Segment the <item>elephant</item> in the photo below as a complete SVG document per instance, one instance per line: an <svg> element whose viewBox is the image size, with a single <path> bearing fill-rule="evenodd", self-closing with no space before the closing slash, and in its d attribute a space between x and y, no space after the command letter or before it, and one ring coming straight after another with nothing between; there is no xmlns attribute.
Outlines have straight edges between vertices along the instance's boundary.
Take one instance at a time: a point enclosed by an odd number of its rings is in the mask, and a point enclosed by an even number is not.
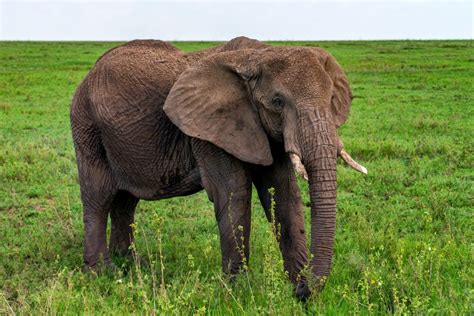
<svg viewBox="0 0 474 316"><path fill-rule="evenodd" d="M331 270L336 216L336 160L339 155L354 169L366 173L366 169L353 160L345 150L336 130L348 118L352 97L347 77L333 56L321 48L272 46L240 36L220 46L193 53L185 53L166 42L155 40L136 40L109 50L98 60L77 89L72 102L70 116L73 141L77 160L84 224L84 265L95 270L100 264L111 265L111 254L128 255L133 236L132 225L138 200L155 200L192 194L204 189L214 206L220 237L223 272L235 276L249 259L249 244L252 183L256 189L267 218L271 220L271 201L275 201L274 219L280 230L278 238L285 268L299 298L306 298L311 292L306 278L300 275L303 268L309 265L310 275L317 280L316 291L321 290ZM303 205L297 179L298 174L308 181L311 204L311 260L308 260L304 222ZM110 240L107 246L106 231L109 213L111 220Z"/></svg>

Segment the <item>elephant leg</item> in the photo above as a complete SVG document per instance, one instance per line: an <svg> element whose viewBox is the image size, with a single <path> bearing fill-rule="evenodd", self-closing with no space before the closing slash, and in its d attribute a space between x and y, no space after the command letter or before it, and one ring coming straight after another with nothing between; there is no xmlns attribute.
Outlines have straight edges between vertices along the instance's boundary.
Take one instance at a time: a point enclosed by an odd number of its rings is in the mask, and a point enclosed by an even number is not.
<svg viewBox="0 0 474 316"><path fill-rule="evenodd" d="M101 159L84 159L80 150L77 154L80 184L81 188L81 197L83 205L84 239L84 263L87 268L95 269L102 260L105 265L112 266L109 253L107 246L106 232L108 216L111 204L116 193L115 183L107 166Z"/></svg>
<svg viewBox="0 0 474 316"><path fill-rule="evenodd" d="M240 161L219 148L207 142L196 140L193 143L193 149L200 171L202 183L211 201L213 201L220 234L220 240L222 256L222 267L224 272L231 275L237 274L249 260L249 246L251 219L251 175L246 164Z"/></svg>
<svg viewBox="0 0 474 316"><path fill-rule="evenodd" d="M250 228L251 221L250 216L250 200L251 190L243 189L234 191L229 194L223 194L219 198L219 202L214 204L217 217L220 235L220 239L222 256L222 263L223 271L228 274L233 275L242 270L244 264L248 264L249 256L249 250Z"/></svg>
<svg viewBox="0 0 474 316"><path fill-rule="evenodd" d="M134 217L135 209L139 199L132 195L126 191L119 191L114 198L110 208L111 226L111 230L109 246L110 253L121 256L127 256L131 255L130 246L133 239L133 230L131 226L134 221Z"/></svg>
<svg viewBox="0 0 474 316"><path fill-rule="evenodd" d="M106 231L108 215L108 209L105 205L98 203L91 203L84 207L84 213L83 217L84 225L84 262L86 267L94 269L102 261L107 265L111 264L110 256L107 248L106 237Z"/></svg>
<svg viewBox="0 0 474 316"><path fill-rule="evenodd" d="M274 164L268 167L259 167L252 175L253 181L256 187L259 197L268 219L272 220L271 207L271 200L274 199L275 205L275 212L274 217L277 230L276 235L277 236L284 261L284 268L289 274L290 279L293 283L297 282L301 271L307 263L307 253L306 240L304 226L304 219L303 206L299 189L291 162L288 157L284 152L274 153ZM271 187L274 191L273 197L269 191Z"/></svg>

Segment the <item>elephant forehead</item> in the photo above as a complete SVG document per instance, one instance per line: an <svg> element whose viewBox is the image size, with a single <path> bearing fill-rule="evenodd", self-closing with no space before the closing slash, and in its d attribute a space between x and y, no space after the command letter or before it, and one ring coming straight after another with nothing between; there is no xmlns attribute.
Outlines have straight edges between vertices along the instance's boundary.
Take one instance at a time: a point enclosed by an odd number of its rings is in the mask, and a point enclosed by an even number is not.
<svg viewBox="0 0 474 316"><path fill-rule="evenodd" d="M290 66L294 64L302 65L307 64L309 65L318 62L318 55L314 49L310 48L303 47L281 46L277 46L266 49L266 56L270 59L283 61L286 65Z"/></svg>
<svg viewBox="0 0 474 316"><path fill-rule="evenodd" d="M295 97L306 98L318 97L319 98L326 98L331 95L332 85L332 80L314 55L311 59L304 59L304 55L300 60L293 57L290 63L281 68L275 67L269 71L269 76L276 86L278 86L283 90L285 90Z"/></svg>
<svg viewBox="0 0 474 316"><path fill-rule="evenodd" d="M267 71L273 74L274 76L283 78L289 80L301 79L312 80L317 79L318 76L325 80L324 73L325 73L320 54L317 54L317 51L311 49L298 47L283 47L276 50L272 50L271 53L265 56L266 62L264 62L267 66Z"/></svg>

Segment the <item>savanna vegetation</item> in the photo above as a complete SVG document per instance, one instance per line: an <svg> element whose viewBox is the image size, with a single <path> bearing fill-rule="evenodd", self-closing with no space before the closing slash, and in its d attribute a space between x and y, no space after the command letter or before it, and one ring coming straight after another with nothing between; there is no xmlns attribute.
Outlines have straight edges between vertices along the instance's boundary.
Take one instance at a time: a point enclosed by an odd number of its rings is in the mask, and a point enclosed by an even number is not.
<svg viewBox="0 0 474 316"><path fill-rule="evenodd" d="M255 193L252 217L251 258L247 269L232 284L221 273L218 233L212 205L204 192L191 196L153 202L140 201L136 216L135 265L116 258L114 262L124 270L97 275L82 272L82 212L76 166L69 125L69 106L75 88L100 55L118 43L94 43L0 42L0 314L32 314L41 313L64 314L212 314L216 315L265 314L279 315L310 314L406 314L474 314L473 208L474 186L474 49L472 41L380 41L374 42L280 42L272 44L320 46L331 52L347 72L354 94L353 106L349 120L340 130L346 149L370 171L364 176L340 164L338 168L338 207L334 267L324 291L304 304L296 300L291 286L282 270L282 258ZM218 43L179 42L175 45L186 51L198 50ZM309 200L306 183L300 181L301 186L309 220ZM148 265L141 264L141 258L147 259Z"/></svg>

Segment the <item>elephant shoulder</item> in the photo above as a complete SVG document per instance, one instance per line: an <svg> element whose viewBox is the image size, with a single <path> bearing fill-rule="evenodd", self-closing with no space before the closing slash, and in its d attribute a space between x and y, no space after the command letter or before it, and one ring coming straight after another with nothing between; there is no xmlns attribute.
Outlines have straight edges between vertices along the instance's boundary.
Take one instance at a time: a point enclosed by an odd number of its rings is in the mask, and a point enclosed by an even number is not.
<svg viewBox="0 0 474 316"><path fill-rule="evenodd" d="M225 44L223 45L221 50L224 51L230 51L244 49L264 49L270 46L270 45L264 43L257 40L253 39L243 36L239 36L229 41Z"/></svg>
<svg viewBox="0 0 474 316"><path fill-rule="evenodd" d="M253 39L243 36L238 37L234 38L227 42L221 45L202 50L189 53L185 55L188 62L192 63L198 61L202 59L218 53L238 50L243 49L264 49L271 46L257 40Z"/></svg>

